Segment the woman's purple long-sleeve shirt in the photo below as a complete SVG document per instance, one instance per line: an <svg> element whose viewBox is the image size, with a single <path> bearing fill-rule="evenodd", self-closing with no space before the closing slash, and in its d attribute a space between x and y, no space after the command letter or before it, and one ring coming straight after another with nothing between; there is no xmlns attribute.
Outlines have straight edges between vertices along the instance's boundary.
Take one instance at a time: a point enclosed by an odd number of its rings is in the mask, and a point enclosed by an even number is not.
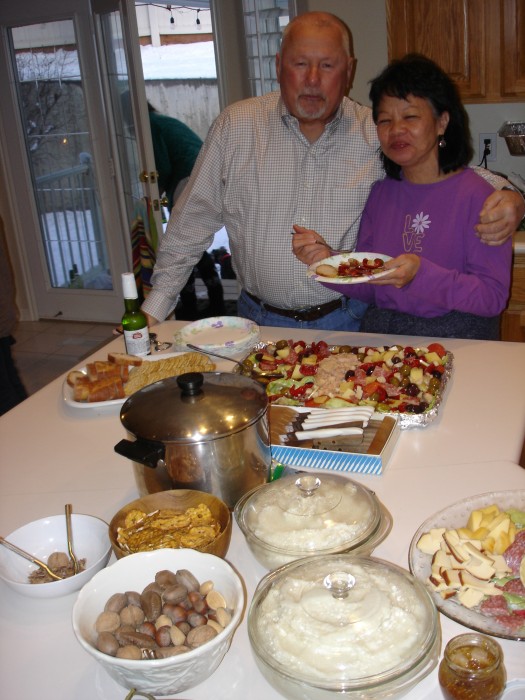
<svg viewBox="0 0 525 700"><path fill-rule="evenodd" d="M414 184L404 180L399 181L389 178L376 182L371 191L362 217L356 251L382 253L395 257L404 253L413 253L421 256L421 265L415 278L400 290L391 285L379 286L364 283L352 286L350 296L379 306L428 318L442 315L452 310L490 317L501 313L507 304L511 275L512 243L510 239L500 246L488 246L480 241L474 229L484 202L492 190L491 186L470 169L465 169L444 180L431 184Z"/></svg>

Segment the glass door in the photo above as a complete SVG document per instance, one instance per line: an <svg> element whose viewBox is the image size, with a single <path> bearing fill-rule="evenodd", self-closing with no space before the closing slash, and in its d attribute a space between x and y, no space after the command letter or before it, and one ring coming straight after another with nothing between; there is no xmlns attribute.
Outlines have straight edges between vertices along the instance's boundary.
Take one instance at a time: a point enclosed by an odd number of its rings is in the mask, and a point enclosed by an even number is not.
<svg viewBox="0 0 525 700"><path fill-rule="evenodd" d="M34 309L39 318L117 322L122 312L121 273L132 268L130 228L132 218L130 197L139 198L144 190L136 163L123 166L119 148L128 148L132 159L138 150L135 145L141 138L140 129L132 127L130 143L119 142L115 135L121 128L122 119L105 89L108 81L100 46L95 42L99 28L89 0L28 0L23 3L1 3L0 8L0 80L4 86L0 109L0 117L4 130L2 154L9 167L8 195L16 218L18 245L30 285ZM110 9L119 4L110 0L94 1Z"/></svg>

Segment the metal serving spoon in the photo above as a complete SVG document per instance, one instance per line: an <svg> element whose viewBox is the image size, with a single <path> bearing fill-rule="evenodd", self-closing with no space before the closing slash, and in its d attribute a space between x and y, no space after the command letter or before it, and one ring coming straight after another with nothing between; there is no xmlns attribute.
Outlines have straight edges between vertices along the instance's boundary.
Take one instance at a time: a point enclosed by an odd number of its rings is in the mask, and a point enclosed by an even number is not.
<svg viewBox="0 0 525 700"><path fill-rule="evenodd" d="M74 574L77 574L79 572L80 568L79 564L74 552L73 548L72 525L71 520L72 508L72 504L66 504L65 509L66 524L67 540L67 545L70 558L73 564L74 570Z"/></svg>
<svg viewBox="0 0 525 700"><path fill-rule="evenodd" d="M232 362L239 366L239 367L244 375L246 372L246 367L239 361L230 357L206 350L190 343L186 343L186 346L192 350L208 355ZM283 378L283 373L275 372L256 371L252 369L251 372L251 376L256 379L259 378L267 379L274 378Z"/></svg>
<svg viewBox="0 0 525 700"><path fill-rule="evenodd" d="M47 572L48 575L54 580L62 580L62 577L51 570L45 563L38 559L34 557L26 551L21 549L12 543L8 541L4 538L0 536L0 543L10 550L35 564Z"/></svg>

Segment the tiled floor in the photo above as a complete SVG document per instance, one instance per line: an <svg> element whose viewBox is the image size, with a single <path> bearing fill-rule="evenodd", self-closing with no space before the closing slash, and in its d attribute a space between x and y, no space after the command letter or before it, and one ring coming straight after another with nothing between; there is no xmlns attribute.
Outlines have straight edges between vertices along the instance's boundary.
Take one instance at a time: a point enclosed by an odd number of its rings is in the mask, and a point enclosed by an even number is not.
<svg viewBox="0 0 525 700"><path fill-rule="evenodd" d="M33 322L20 322L15 333L16 344L13 348L13 355L26 390L31 395L70 368L112 338L114 325L60 321L37 321Z"/></svg>

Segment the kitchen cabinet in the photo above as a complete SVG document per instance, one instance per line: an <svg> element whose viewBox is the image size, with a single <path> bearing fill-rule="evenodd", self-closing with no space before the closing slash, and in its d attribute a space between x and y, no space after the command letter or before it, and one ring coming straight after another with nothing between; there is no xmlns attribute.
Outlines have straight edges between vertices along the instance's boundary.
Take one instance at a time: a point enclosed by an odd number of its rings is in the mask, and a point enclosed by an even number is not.
<svg viewBox="0 0 525 700"><path fill-rule="evenodd" d="M525 54L522 49L525 44L525 0L386 0L389 61L411 52L421 53L436 61L455 81L465 103L516 102L525 100Z"/></svg>
<svg viewBox="0 0 525 700"><path fill-rule="evenodd" d="M501 340L508 341L512 341L525 342L525 232L520 231L515 234L513 260L512 283L510 298L506 309L502 315L501 326Z"/></svg>

